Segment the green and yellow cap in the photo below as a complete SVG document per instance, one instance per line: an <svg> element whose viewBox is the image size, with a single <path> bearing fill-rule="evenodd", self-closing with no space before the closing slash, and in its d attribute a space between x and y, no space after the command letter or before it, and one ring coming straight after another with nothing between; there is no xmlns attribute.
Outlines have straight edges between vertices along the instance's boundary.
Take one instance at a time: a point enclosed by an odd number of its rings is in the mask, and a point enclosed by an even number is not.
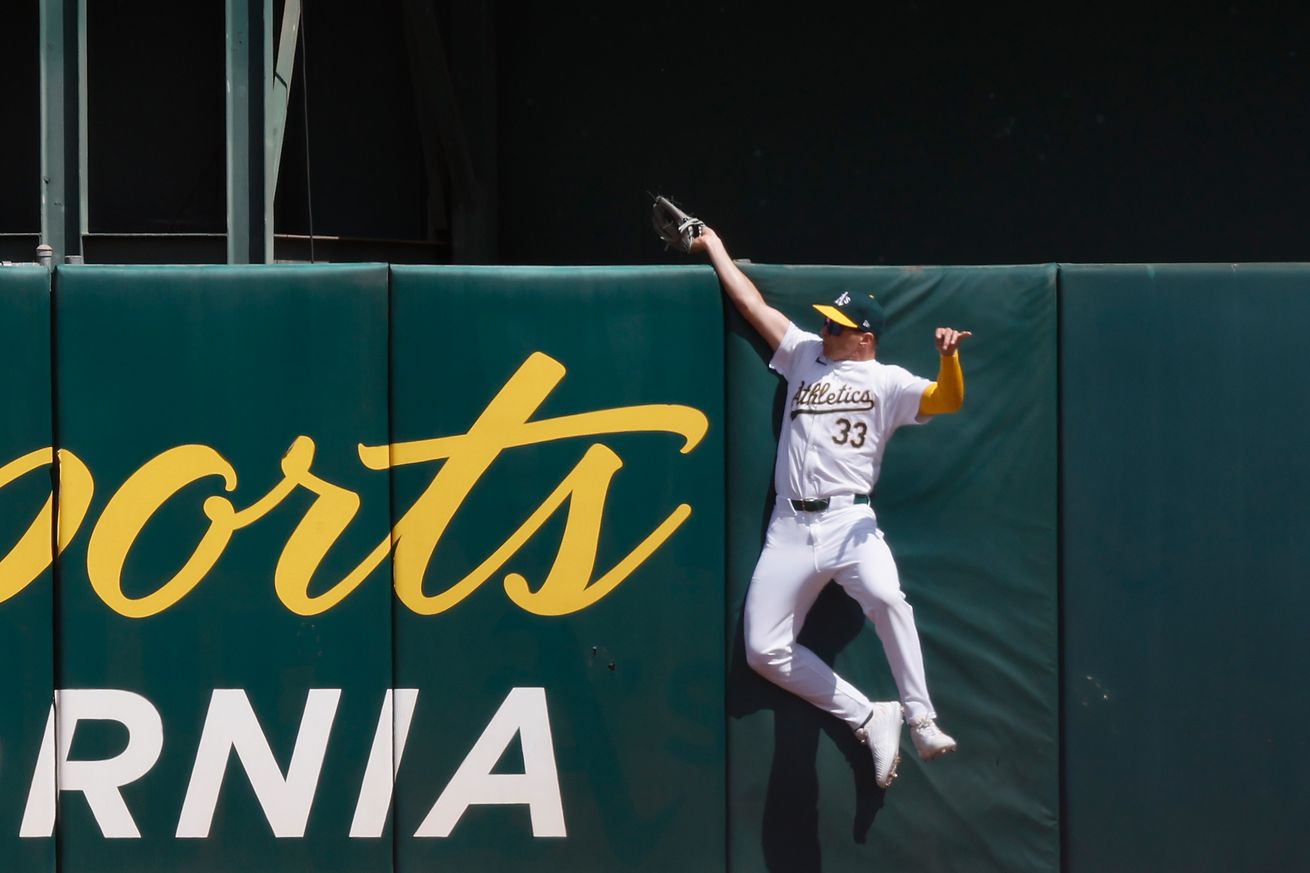
<svg viewBox="0 0 1310 873"><path fill-rule="evenodd" d="M845 327L871 333L879 339L885 324L885 313L882 307L871 294L853 294L843 291L831 304L813 304L816 310L830 320Z"/></svg>

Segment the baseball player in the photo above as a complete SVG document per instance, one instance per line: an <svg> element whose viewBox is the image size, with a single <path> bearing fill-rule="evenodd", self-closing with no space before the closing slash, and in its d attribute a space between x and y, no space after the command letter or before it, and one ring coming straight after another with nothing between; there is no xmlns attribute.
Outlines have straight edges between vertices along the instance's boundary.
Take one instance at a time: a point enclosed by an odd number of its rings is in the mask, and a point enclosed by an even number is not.
<svg viewBox="0 0 1310 873"><path fill-rule="evenodd" d="M788 394L775 466L776 502L763 549L749 586L744 609L746 656L751 667L771 681L848 723L872 752L878 786L888 788L896 776L902 722L908 722L915 747L924 761L955 750L958 744L936 726L913 612L901 590L897 570L870 502L888 440L896 429L960 409L964 390L957 348L972 333L944 327L936 330L935 341L942 360L935 383L875 359L885 319L881 306L869 294L849 290L830 303L814 305L824 320L819 335L803 331L765 301L751 280L734 264L718 235L706 225L689 244L690 251L707 253L728 298L774 351L769 366L786 378ZM872 702L796 639L815 600L830 579L835 579L873 621L898 689L900 702Z"/></svg>

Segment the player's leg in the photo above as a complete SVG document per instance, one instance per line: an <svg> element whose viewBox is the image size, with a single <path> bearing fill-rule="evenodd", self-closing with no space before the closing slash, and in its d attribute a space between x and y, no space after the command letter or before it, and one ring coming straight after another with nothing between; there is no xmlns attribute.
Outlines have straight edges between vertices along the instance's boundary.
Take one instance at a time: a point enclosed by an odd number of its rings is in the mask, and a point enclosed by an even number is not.
<svg viewBox="0 0 1310 873"><path fill-rule="evenodd" d="M758 562L748 590L744 610L744 630L747 662L755 670L769 680L857 728L869 717L870 703L864 695L840 677L812 651L795 640L816 598L831 577L830 572L817 570L809 527L796 516L780 512L771 521L767 542Z"/></svg>
<svg viewBox="0 0 1310 873"><path fill-rule="evenodd" d="M924 717L934 718L936 714L929 696L921 647L912 609L901 588L895 562L872 513L859 507L849 511L848 524L840 534L830 537L840 552L834 577L859 604L874 626L882 645L908 721Z"/></svg>
<svg viewBox="0 0 1310 873"><path fill-rule="evenodd" d="M954 739L942 732L935 723L936 713L929 697L921 648L912 610L901 589L896 565L871 512L856 510L841 540L842 553L836 579L857 601L874 624L896 684L915 747L922 758L929 759L955 750L957 745Z"/></svg>

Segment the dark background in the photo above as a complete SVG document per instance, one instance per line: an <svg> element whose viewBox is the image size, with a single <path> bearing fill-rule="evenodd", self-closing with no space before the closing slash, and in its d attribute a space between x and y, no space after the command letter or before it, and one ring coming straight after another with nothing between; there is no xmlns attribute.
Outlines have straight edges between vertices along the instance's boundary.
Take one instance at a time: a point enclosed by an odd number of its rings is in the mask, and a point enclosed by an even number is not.
<svg viewBox="0 0 1310 873"><path fill-rule="evenodd" d="M1067 13L915 2L777 9L751 4L497 4L434 0L462 127L493 223L490 261L505 263L640 263L665 259L646 224L645 190L668 193L718 227L738 256L787 263L1005 263L1051 261L1282 261L1306 259L1302 205L1309 199L1306 16L1250 4L1198 5L1181 14L1121 6ZM224 232L224 50L222 4L92 3L88 12L90 230L94 233ZM315 233L380 239L441 241L448 230L428 215L428 202L444 203L445 180L426 175L400 0L348 5L306 0L312 200ZM39 224L39 71L37 0L5 3L6 43L0 62L4 132L0 137L0 232L34 234ZM308 230L302 66L293 83L276 216L279 234Z"/></svg>

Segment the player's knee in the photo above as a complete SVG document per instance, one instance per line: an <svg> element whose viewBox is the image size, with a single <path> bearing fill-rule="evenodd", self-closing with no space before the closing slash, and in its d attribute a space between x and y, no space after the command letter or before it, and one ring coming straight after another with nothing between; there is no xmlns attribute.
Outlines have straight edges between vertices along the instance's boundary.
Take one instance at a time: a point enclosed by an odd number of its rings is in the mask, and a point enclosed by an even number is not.
<svg viewBox="0 0 1310 873"><path fill-rule="evenodd" d="M764 676L769 677L777 675L785 670L787 664L791 659L791 647L762 644L752 645L748 643L746 650L746 660L749 667L756 672Z"/></svg>
<svg viewBox="0 0 1310 873"><path fill-rule="evenodd" d="M876 621L884 617L912 617L912 609L901 589L896 589L870 592L865 605L866 614Z"/></svg>

